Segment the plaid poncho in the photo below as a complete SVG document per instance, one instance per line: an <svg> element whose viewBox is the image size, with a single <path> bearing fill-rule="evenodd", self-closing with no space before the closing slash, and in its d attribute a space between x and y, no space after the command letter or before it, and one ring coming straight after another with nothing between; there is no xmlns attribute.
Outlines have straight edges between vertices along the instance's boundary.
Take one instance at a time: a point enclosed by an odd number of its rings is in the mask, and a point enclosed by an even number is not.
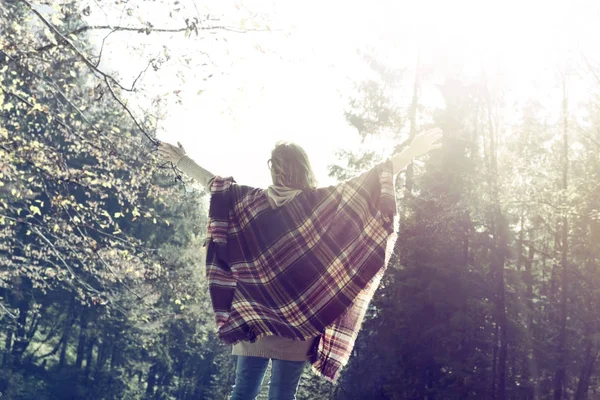
<svg viewBox="0 0 600 400"><path fill-rule="evenodd" d="M318 337L311 356L313 370L333 382L349 358L368 305L385 269L396 209L391 162L386 162L353 179L335 186L303 191L287 204L272 209L264 190L235 184L233 178L215 177L212 184L207 241L207 274L212 303L220 338L227 343L233 344L243 340L252 342L264 335L275 335L301 340Z"/></svg>

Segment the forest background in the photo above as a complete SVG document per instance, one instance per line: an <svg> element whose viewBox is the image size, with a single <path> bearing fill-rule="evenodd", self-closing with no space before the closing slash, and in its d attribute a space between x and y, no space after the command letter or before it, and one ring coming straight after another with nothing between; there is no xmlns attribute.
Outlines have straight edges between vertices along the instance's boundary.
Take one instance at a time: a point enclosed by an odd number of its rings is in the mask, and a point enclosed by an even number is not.
<svg viewBox="0 0 600 400"><path fill-rule="evenodd" d="M402 150L418 131L434 125L444 129L443 148L415 162L399 175L396 184L400 225L394 256L372 303L350 361L335 386L318 378L307 369L298 391L298 399L600 399L600 317L600 101L600 5L592 1L423 1L319 2L245 1L87 0L53 1L1 0L0 11L0 394L10 399L226 399L234 379L234 359L216 338L203 267L207 195L172 166L159 162L155 150L156 139L182 143L193 158L209 170L257 187L270 184L266 161L276 140L293 140L307 149L319 181L326 186L347 179Z"/></svg>

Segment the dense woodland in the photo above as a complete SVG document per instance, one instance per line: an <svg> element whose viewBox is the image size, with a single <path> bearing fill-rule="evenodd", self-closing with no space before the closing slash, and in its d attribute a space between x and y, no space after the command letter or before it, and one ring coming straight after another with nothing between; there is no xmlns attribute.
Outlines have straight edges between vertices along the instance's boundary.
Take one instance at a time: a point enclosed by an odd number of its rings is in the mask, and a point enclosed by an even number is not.
<svg viewBox="0 0 600 400"><path fill-rule="evenodd" d="M580 53L573 62L556 65L552 93L560 106L552 109L535 97L515 105L507 100L504 88L491 78L464 81L459 72L446 73L437 89L445 101L442 107L428 108L420 96L435 68L416 57L409 69L391 68L366 51L363 58L373 77L355 84L354 94L347 101L346 119L366 141L395 132L393 152L401 151L421 128L434 124L444 129L443 148L399 175L396 184L400 224L394 255L357 340L354 355L335 386L318 378L307 368L298 393L298 399L556 399L600 399L600 389L600 61ZM161 164L155 154L157 112L133 113L124 98L137 90L121 82L117 76L99 68L102 47L90 41L90 32L107 28L86 24L90 9L83 0L56 5L5 0L0 5L0 391L6 399L225 399L234 381L234 361L229 348L216 339L203 267L203 240L207 203L206 195L170 165ZM331 175L341 181L383 160L379 151L339 151L339 162L330 168ZM181 38L223 34L228 28L180 15L175 1L170 18L182 20ZM585 102L570 103L571 87L583 84L590 93ZM150 23L128 30L151 37L162 33ZM159 69L169 58L149 60L148 67ZM396 92L408 93L409 102L397 102Z"/></svg>

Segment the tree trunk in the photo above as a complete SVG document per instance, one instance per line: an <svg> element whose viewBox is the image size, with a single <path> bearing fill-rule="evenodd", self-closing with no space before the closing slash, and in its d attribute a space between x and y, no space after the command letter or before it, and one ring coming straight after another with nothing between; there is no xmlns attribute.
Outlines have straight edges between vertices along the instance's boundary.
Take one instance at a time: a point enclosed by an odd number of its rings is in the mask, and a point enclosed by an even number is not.
<svg viewBox="0 0 600 400"><path fill-rule="evenodd" d="M491 394L492 400L496 400L496 392L497 370L497 365L499 337L499 326L497 321L495 325L494 338L493 350L492 365L492 375L491 379L492 383L491 388Z"/></svg>
<svg viewBox="0 0 600 400"><path fill-rule="evenodd" d="M527 340L527 344L525 356L526 358L526 367L524 373L525 382L532 385L534 394L537 393L537 389L538 371L533 345L535 338L533 323L533 317L534 313L533 304L533 276L532 271L533 261L535 254L535 249L533 245L530 245L528 255L524 263L524 281L526 285L526 310L527 314L526 318Z"/></svg>
<svg viewBox="0 0 600 400"><path fill-rule="evenodd" d="M100 343L99 341L97 360L95 368L95 379L99 378L106 364L107 358L108 360L108 355L111 351L111 341L105 336Z"/></svg>
<svg viewBox="0 0 600 400"><path fill-rule="evenodd" d="M497 282L495 298L496 330L496 341L494 349L494 360L496 356L498 350L497 383L497 394L495 389L496 379L493 375L492 394L493 399L505 400L506 380L506 369L508 352L505 286L505 279L504 275L506 255L508 251L508 223L502 212L501 206L499 202L499 184L498 179L496 133L492 110L491 98L486 84L486 98L489 139L488 183L489 187L491 208L491 225L490 229L494 236L490 266L493 273L493 279ZM493 371L497 372L494 364Z"/></svg>
<svg viewBox="0 0 600 400"><path fill-rule="evenodd" d="M574 400L587 400L589 391L590 381L594 368L595 363L598 355L593 353L593 346L588 327L586 334L585 343L586 341L586 346L584 360L581 370L575 395Z"/></svg>
<svg viewBox="0 0 600 400"><path fill-rule="evenodd" d="M16 333L12 349L11 355L12 361L15 366L20 365L22 361L22 356L29 344L29 340L27 338L27 332L26 327L27 319L30 307L29 301L25 299L21 299L19 302L19 315L17 321Z"/></svg>
<svg viewBox="0 0 600 400"><path fill-rule="evenodd" d="M83 362L85 356L85 348L87 333L87 310L83 309L80 315L80 326L78 344L77 348L76 367L81 370Z"/></svg>
<svg viewBox="0 0 600 400"><path fill-rule="evenodd" d="M172 376L171 372L164 366L157 369L157 376L156 385L155 400L160 400L163 396L162 397L163 392L162 387L169 386L171 382Z"/></svg>
<svg viewBox="0 0 600 400"><path fill-rule="evenodd" d="M66 362L66 352L68 347L73 325L75 323L76 315L75 305L73 303L73 306L69 308L65 321L65 324L62 337L61 338L61 348L59 362L59 369L63 368Z"/></svg>
<svg viewBox="0 0 600 400"><path fill-rule="evenodd" d="M567 304L569 293L568 258L568 220L566 211L562 210L561 249L561 267L562 287L560 299L559 314L559 332L557 354L558 352L557 367L554 378L554 400L562 400L563 388L566 376L566 361L567 319ZM563 194L565 197L568 187L568 123L566 87L566 75L563 80L563 166L562 186ZM566 206L567 198L563 197L563 206Z"/></svg>
<svg viewBox="0 0 600 400"><path fill-rule="evenodd" d="M182 399L185 392L185 381L183 372L184 370L183 363L180 363L179 366L177 376L177 385L178 383L177 395L176 399L178 400Z"/></svg>
<svg viewBox="0 0 600 400"><path fill-rule="evenodd" d="M117 343L113 343L111 357L110 366L110 370L111 372L115 370L115 368L119 366L120 364L120 357L119 353L120 351L118 346Z"/></svg>
<svg viewBox="0 0 600 400"><path fill-rule="evenodd" d="M498 241L495 258L496 259L498 276L498 299L497 303L498 319L500 326L500 345L498 363L498 400L505 400L506 378L506 370L508 351L507 323L506 312L505 285L504 271L505 269L505 258L507 247L507 231L508 227L502 215L500 213L498 224Z"/></svg>
<svg viewBox="0 0 600 400"><path fill-rule="evenodd" d="M3 366L7 366L11 364L10 360L11 358L11 353L13 334L13 330L9 328L6 332L5 343L3 358L2 364Z"/></svg>
<svg viewBox="0 0 600 400"><path fill-rule="evenodd" d="M157 365L155 364L150 367L150 368L148 372L148 376L147 385L145 396L148 400L149 399L153 396L155 388L156 382L156 373Z"/></svg>
<svg viewBox="0 0 600 400"><path fill-rule="evenodd" d="M93 355L94 347L96 342L96 338L92 337L89 337L87 344L86 355L85 376L85 377L89 379L91 373L93 360Z"/></svg>

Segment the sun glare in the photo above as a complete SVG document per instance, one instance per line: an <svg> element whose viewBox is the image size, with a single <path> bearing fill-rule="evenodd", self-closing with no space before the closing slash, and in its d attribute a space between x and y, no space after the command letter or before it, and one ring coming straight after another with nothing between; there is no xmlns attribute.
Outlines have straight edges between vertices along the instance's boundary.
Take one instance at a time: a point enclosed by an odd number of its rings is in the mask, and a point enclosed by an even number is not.
<svg viewBox="0 0 600 400"><path fill-rule="evenodd" d="M598 5L582 1L432 1L320 2L313 0L301 2L244 1L244 7L255 12L271 31L267 33L233 37L225 44L216 42L207 47L207 42L180 37L163 43L156 41L145 45L146 52L166 45L173 57L191 57L193 67L176 71L164 68L146 81L146 90L150 95L160 90L166 103L165 114L171 116L159 124L159 136L167 140L184 142L193 154L218 171L239 170L243 178L255 184L268 184L268 176L261 169L273 143L278 140L292 140L304 145L316 161L315 169L320 181L327 181L327 165L335 161L335 148L364 146L344 119L344 112L356 83L372 75L361 54L372 54L382 63L405 71L398 99L401 106L406 107L410 101L418 56L421 82L420 103L429 108L444 107L437 85L450 76L457 76L464 82L481 82L482 76L503 90L508 102L521 102L534 97L554 111L561 105L556 90L557 75L568 68L570 60L579 53L597 51L594 18L598 18ZM231 149L244 166L226 165L212 150L225 136L234 145ZM237 8L220 4L216 7L231 23L245 26L250 22L236 17ZM218 64L218 73L207 81L200 79L211 66L201 55L206 49L217 55L211 60ZM390 140L369 143L383 155L389 154ZM569 91L575 98L584 96L586 88L573 83ZM202 132L197 131L189 121L192 116L202 120ZM114 36L110 47L119 48L116 42L126 36ZM133 40L146 40L141 36L131 35Z"/></svg>

